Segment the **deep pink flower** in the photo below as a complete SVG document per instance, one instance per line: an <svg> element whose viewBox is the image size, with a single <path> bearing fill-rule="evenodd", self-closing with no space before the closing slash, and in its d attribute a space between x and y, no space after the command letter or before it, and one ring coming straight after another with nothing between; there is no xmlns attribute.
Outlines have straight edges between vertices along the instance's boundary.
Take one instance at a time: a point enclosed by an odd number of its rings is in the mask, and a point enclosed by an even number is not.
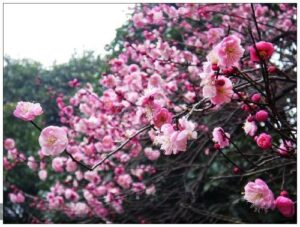
<svg viewBox="0 0 300 227"><path fill-rule="evenodd" d="M39 143L41 147L46 155L56 156L63 152L66 148L68 144L68 140L66 131L63 128L55 126L49 126L45 128L44 128L41 133L39 139Z"/></svg>
<svg viewBox="0 0 300 227"><path fill-rule="evenodd" d="M162 128L160 127L164 124L171 123L172 121L172 117L173 117L172 113L171 113L165 108L160 108L160 109L154 112L154 118L153 116L154 125L158 128Z"/></svg>
<svg viewBox="0 0 300 227"><path fill-rule="evenodd" d="M268 112L264 110L261 110L257 112L255 116L255 119L260 122L263 122L267 120L269 115L268 116Z"/></svg>
<svg viewBox="0 0 300 227"><path fill-rule="evenodd" d="M272 144L272 138L269 134L265 133L261 133L256 139L256 142L259 147L265 150L271 148Z"/></svg>
<svg viewBox="0 0 300 227"><path fill-rule="evenodd" d="M20 103L19 101L13 113L15 117L19 118L25 121L33 121L35 118L43 113L43 111L39 103L24 102L22 100Z"/></svg>
<svg viewBox="0 0 300 227"><path fill-rule="evenodd" d="M224 148L230 145L230 143L228 142L230 142L228 138L230 138L230 134L229 133L225 133L224 131L221 127L217 127L216 129L215 127L212 133L213 137L213 141L219 145L220 147L218 148Z"/></svg>
<svg viewBox="0 0 300 227"><path fill-rule="evenodd" d="M268 42L262 41L259 42L255 44L256 48L255 50L254 46L252 46L249 48L250 53L250 57L251 61L255 62L259 62L260 60L260 56L263 60L267 60L270 59L274 51L274 49L273 44ZM259 56L257 54L256 49L257 49Z"/></svg>
<svg viewBox="0 0 300 227"><path fill-rule="evenodd" d="M245 192L244 199L251 203L255 208L267 210L268 209L273 209L275 208L274 197L272 192L264 181L260 179L256 179L255 182L248 182L244 188Z"/></svg>
<svg viewBox="0 0 300 227"><path fill-rule="evenodd" d="M278 196L275 201L276 207L282 215L288 218L290 218L294 216L295 212L295 207L294 202L290 199L286 197L282 196Z"/></svg>
<svg viewBox="0 0 300 227"><path fill-rule="evenodd" d="M219 65L223 66L223 67L227 68L231 66L236 65L243 55L245 50L244 49L240 44L241 42L240 38L234 35L232 35L224 38L216 47L216 52L219 58Z"/></svg>
<svg viewBox="0 0 300 227"><path fill-rule="evenodd" d="M256 93L251 96L251 100L254 102L259 102L261 98L261 95L258 93Z"/></svg>

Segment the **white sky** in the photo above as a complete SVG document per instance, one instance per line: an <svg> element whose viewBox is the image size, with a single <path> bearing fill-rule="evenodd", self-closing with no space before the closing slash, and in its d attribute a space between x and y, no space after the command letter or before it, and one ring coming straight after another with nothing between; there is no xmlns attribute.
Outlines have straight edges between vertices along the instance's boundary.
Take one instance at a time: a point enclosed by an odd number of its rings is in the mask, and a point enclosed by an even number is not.
<svg viewBox="0 0 300 227"><path fill-rule="evenodd" d="M44 66L49 67L56 61L57 64L67 62L76 49L77 53L81 54L83 50L94 50L96 54L105 54L104 46L112 41L115 36L115 29L119 27L129 18L128 16L131 12L128 8L133 8L134 4L4 4L4 54L18 59L23 58L29 58L41 62Z"/></svg>

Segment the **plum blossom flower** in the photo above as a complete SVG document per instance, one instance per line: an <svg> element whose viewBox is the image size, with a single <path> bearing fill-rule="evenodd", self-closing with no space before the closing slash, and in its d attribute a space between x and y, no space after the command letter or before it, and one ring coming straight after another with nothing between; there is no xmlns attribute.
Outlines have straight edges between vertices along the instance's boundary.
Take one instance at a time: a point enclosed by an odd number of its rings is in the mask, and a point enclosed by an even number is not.
<svg viewBox="0 0 300 227"><path fill-rule="evenodd" d="M256 142L258 146L264 150L271 148L272 144L272 138L269 134L265 133L261 133L256 139Z"/></svg>
<svg viewBox="0 0 300 227"><path fill-rule="evenodd" d="M223 76L218 76L218 79L211 78L211 81L204 85L203 90L203 97L205 98L209 98L212 103L216 105L219 105L230 102L234 92L233 93L233 88L231 80Z"/></svg>
<svg viewBox="0 0 300 227"><path fill-rule="evenodd" d="M231 66L236 65L243 55L245 50L244 49L240 44L241 42L240 38L234 35L232 35L224 38L215 48L219 58L219 65L223 67L227 68Z"/></svg>
<svg viewBox="0 0 300 227"><path fill-rule="evenodd" d="M181 131L186 131L187 135L188 135L188 139L196 139L197 137L197 132L195 131L197 124L193 122L188 120L186 117L183 117L179 119L179 126Z"/></svg>
<svg viewBox="0 0 300 227"><path fill-rule="evenodd" d="M284 156L289 154L289 152L290 152L294 149L293 144L291 141L281 141L280 145L277 151L282 155Z"/></svg>
<svg viewBox="0 0 300 227"><path fill-rule="evenodd" d="M165 155L177 154L180 151L185 151L187 145L188 135L187 131L176 131L171 124L164 124L161 128L161 134L155 137L154 143L156 144L160 144L161 145L161 149L165 151Z"/></svg>
<svg viewBox="0 0 300 227"><path fill-rule="evenodd" d="M208 42L213 44L217 42L224 34L224 30L221 28L210 28L207 32L207 36Z"/></svg>
<svg viewBox="0 0 300 227"><path fill-rule="evenodd" d="M9 198L12 203L23 203L25 200L24 194L21 192L17 192L19 193L9 193Z"/></svg>
<svg viewBox="0 0 300 227"><path fill-rule="evenodd" d="M244 199L251 203L255 208L260 209L266 210L275 208L275 205L273 193L269 188L267 184L262 180L260 179L256 179L255 182L248 182L244 188L245 192Z"/></svg>
<svg viewBox="0 0 300 227"><path fill-rule="evenodd" d="M40 170L38 173L39 178L43 181L45 181L47 177L47 171L45 170Z"/></svg>
<svg viewBox="0 0 300 227"><path fill-rule="evenodd" d="M245 132L246 135L249 135L253 137L256 133L257 129L257 125L256 125L255 121L249 121L248 118L247 118L244 124L243 128Z"/></svg>
<svg viewBox="0 0 300 227"><path fill-rule="evenodd" d="M158 150L154 150L150 147L148 147L144 149L145 156L150 160L152 161L157 160L160 156L160 152Z"/></svg>
<svg viewBox="0 0 300 227"><path fill-rule="evenodd" d="M68 140L66 131L63 128L55 126L49 126L45 128L44 128L41 133L39 137L39 143L41 147L43 150L44 154L54 156L56 156L63 152L66 148L68 144Z"/></svg>
<svg viewBox="0 0 300 227"><path fill-rule="evenodd" d="M5 139L4 143L4 147L6 150L10 150L15 148L15 141L13 139L9 138Z"/></svg>
<svg viewBox="0 0 300 227"><path fill-rule="evenodd" d="M256 48L253 46L252 45L249 49L250 53L250 57L251 61L255 62L259 62L260 60L260 58L264 60L266 60L270 59L274 51L274 49L273 44L268 42L262 41L259 42L255 44ZM257 54L258 51L258 56ZM255 50L257 49L257 51Z"/></svg>
<svg viewBox="0 0 300 227"><path fill-rule="evenodd" d="M230 140L229 142L230 134L225 132L224 131L221 127L217 127L216 129L215 127L212 133L213 137L213 141L218 144L219 144L220 148L224 148L230 145Z"/></svg>
<svg viewBox="0 0 300 227"><path fill-rule="evenodd" d="M295 207L294 203L291 199L284 196L280 196L276 198L275 203L276 207L282 215L288 218L290 218L294 216L295 212Z"/></svg>
<svg viewBox="0 0 300 227"><path fill-rule="evenodd" d="M123 174L118 176L116 181L117 181L118 184L122 187L126 189L129 189L133 181L132 180L131 176L128 174Z"/></svg>
<svg viewBox="0 0 300 227"><path fill-rule="evenodd" d="M43 112L42 108L39 103L24 102L22 100L20 103L19 101L13 113L15 117L19 118L25 121L32 121L38 116L42 114L43 114Z"/></svg>
<svg viewBox="0 0 300 227"><path fill-rule="evenodd" d="M171 113L165 108L160 108L160 109L154 112L154 116L153 119L154 125L158 128L159 128L164 124L170 123L169 124L172 122L172 115L173 117L172 113Z"/></svg>

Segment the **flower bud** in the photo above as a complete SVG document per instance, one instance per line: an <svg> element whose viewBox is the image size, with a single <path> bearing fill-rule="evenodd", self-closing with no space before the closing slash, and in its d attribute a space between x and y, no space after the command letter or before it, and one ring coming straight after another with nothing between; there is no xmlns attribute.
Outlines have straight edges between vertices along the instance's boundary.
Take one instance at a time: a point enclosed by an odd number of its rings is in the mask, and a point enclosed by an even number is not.
<svg viewBox="0 0 300 227"><path fill-rule="evenodd" d="M276 207L282 215L288 218L290 218L294 216L295 212L294 202L290 199L286 197L282 196L278 196L275 201Z"/></svg>
<svg viewBox="0 0 300 227"><path fill-rule="evenodd" d="M266 121L268 118L268 112L264 110L261 110L257 112L255 116L255 117L257 121L262 122Z"/></svg>

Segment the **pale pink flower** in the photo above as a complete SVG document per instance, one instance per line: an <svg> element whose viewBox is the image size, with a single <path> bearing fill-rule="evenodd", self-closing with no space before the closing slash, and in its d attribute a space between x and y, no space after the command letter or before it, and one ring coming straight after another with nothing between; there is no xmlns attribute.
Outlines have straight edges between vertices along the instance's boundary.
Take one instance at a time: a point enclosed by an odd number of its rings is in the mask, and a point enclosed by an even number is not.
<svg viewBox="0 0 300 227"><path fill-rule="evenodd" d="M219 59L219 64L224 67L227 68L229 67L237 64L243 55L245 50L244 49L240 44L241 42L240 38L234 35L232 35L224 38L216 47L216 51L218 55Z"/></svg>
<svg viewBox="0 0 300 227"><path fill-rule="evenodd" d="M70 158L69 158L66 163L66 170L69 172L74 172L77 168L77 163L75 162Z"/></svg>
<svg viewBox="0 0 300 227"><path fill-rule="evenodd" d="M186 131L188 138L189 139L196 139L197 137L197 132L195 131L197 124L193 122L188 120L186 117L181 117L183 118L180 118L178 122L179 122L179 127L181 131Z"/></svg>
<svg viewBox="0 0 300 227"><path fill-rule="evenodd" d="M144 149L144 152L147 158L152 161L157 160L160 156L160 152L158 150L154 150L150 147L148 147Z"/></svg>
<svg viewBox="0 0 300 227"><path fill-rule="evenodd" d="M188 138L188 134L187 131L175 131L172 125L170 124L164 124L161 128L161 134L155 137L154 143L156 144L160 144L161 145L161 149L165 151L165 155L177 154L180 151L186 151L187 142Z"/></svg>
<svg viewBox="0 0 300 227"><path fill-rule="evenodd" d="M251 203L255 208L260 209L266 210L275 208L274 197L272 192L264 181L260 179L256 179L255 182L248 182L246 186L244 188L245 192L244 199Z"/></svg>
<svg viewBox="0 0 300 227"><path fill-rule="evenodd" d="M52 167L55 172L63 172L64 170L64 158L60 157L55 157L52 161Z"/></svg>
<svg viewBox="0 0 300 227"><path fill-rule="evenodd" d="M27 164L30 169L35 170L38 168L38 163L36 162L34 157L32 156L28 157L28 159Z"/></svg>
<svg viewBox="0 0 300 227"><path fill-rule="evenodd" d="M24 102L22 100L20 103L19 101L13 113L15 117L19 118L25 121L33 121L35 118L43 113L43 111L39 103Z"/></svg>
<svg viewBox="0 0 300 227"><path fill-rule="evenodd" d="M221 28L210 28L207 32L207 34L208 42L213 44L219 41L220 39L224 34L224 30Z"/></svg>
<svg viewBox="0 0 300 227"><path fill-rule="evenodd" d="M151 185L150 186L146 188L146 194L149 195L154 195L156 192L155 184L154 186L153 184Z"/></svg>
<svg viewBox="0 0 300 227"><path fill-rule="evenodd" d="M15 141L13 139L9 138L5 139L4 143L4 147L6 150L10 150L15 148Z"/></svg>
<svg viewBox="0 0 300 227"><path fill-rule="evenodd" d="M47 171L45 170L40 170L38 173L39 178L43 181L45 181L47 177Z"/></svg>
<svg viewBox="0 0 300 227"><path fill-rule="evenodd" d="M230 145L230 140L229 142L230 134L225 132L224 131L221 127L217 127L216 129L215 127L212 133L213 137L213 141L218 144L219 144L220 148L224 148Z"/></svg>
<svg viewBox="0 0 300 227"><path fill-rule="evenodd" d="M160 127L164 124L170 123L169 124L172 122L172 117L173 117L172 113L171 113L165 108L161 108L154 112L154 114L153 121L155 126L158 128L162 128Z"/></svg>
<svg viewBox="0 0 300 227"><path fill-rule="evenodd" d="M289 154L289 152L291 152L294 148L293 143L290 141L281 141L280 145L277 151L282 155L284 156Z"/></svg>
<svg viewBox="0 0 300 227"><path fill-rule="evenodd" d="M295 212L295 207L294 202L290 199L284 196L278 196L275 201L276 207L282 215L288 218L290 218L294 216Z"/></svg>
<svg viewBox="0 0 300 227"><path fill-rule="evenodd" d="M144 192L146 188L144 184L145 183L138 182L136 182L132 184L132 191L133 191L138 194L140 194Z"/></svg>
<svg viewBox="0 0 300 227"><path fill-rule="evenodd" d="M246 119L246 120L243 127L244 130L246 135L249 135L253 137L256 133L257 129L257 125L256 125L255 121L251 121L251 122Z"/></svg>
<svg viewBox="0 0 300 227"><path fill-rule="evenodd" d="M256 50L254 46L251 46L249 49L250 53L250 57L251 61L255 62L259 62L260 60L260 58L264 60L269 60L272 55L274 51L274 49L273 44L268 42L262 41L259 42L255 44L256 48ZM258 56L257 54L258 51Z"/></svg>
<svg viewBox="0 0 300 227"><path fill-rule="evenodd" d="M126 189L129 189L132 183L132 179L130 175L128 174L121 174L123 175L119 175L117 178L116 182L122 187Z"/></svg>
<svg viewBox="0 0 300 227"><path fill-rule="evenodd" d="M63 128L55 126L49 126L45 128L44 128L41 133L39 139L39 143L41 147L43 150L44 154L54 156L56 156L63 152L66 148L68 144L68 140L66 131Z"/></svg>
<svg viewBox="0 0 300 227"><path fill-rule="evenodd" d="M14 203L23 203L25 200L24 194L21 192L17 192L19 193L9 193L9 197L11 202Z"/></svg>

